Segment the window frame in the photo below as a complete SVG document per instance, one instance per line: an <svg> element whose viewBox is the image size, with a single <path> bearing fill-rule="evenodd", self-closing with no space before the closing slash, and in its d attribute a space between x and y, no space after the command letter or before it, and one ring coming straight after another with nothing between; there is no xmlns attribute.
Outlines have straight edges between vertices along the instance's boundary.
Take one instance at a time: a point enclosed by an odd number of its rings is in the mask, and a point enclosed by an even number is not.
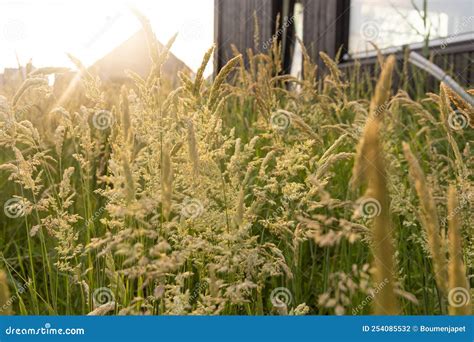
<svg viewBox="0 0 474 342"><path fill-rule="evenodd" d="M454 44L474 42L474 28L472 31L450 34L446 37L441 37L430 39L428 46L431 49L446 49L449 45ZM350 41L351 39L350 34L351 12L347 16L347 23L343 29L347 31L347 46L344 50L342 60L345 61L360 59L371 58L377 56L377 51L374 49L358 52L350 53ZM393 53L398 53L407 47L411 50L422 50L425 46L425 42L414 42L380 49L384 54ZM466 18L470 21L472 21L474 26L474 13ZM348 1L352 4L352 0Z"/></svg>

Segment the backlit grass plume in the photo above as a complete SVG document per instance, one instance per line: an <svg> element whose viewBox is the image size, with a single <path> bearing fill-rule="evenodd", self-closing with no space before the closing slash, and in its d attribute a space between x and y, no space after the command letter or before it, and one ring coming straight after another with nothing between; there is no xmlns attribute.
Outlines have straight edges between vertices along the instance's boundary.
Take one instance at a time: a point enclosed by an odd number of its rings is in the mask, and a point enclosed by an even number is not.
<svg viewBox="0 0 474 342"><path fill-rule="evenodd" d="M375 93L371 100L369 114L365 128L358 146L357 158L355 159L351 182L352 188L356 187L363 175L365 169L367 165L367 162L364 157L367 152L366 149L368 146L365 140L366 131L372 119L373 120L383 121L383 115L386 110L390 95L393 69L395 65L396 59L392 54L387 59L383 67L375 89Z"/></svg>
<svg viewBox="0 0 474 342"><path fill-rule="evenodd" d="M365 129L363 139L364 147L357 152L363 154L358 158L363 158L365 172L364 177L368 183L365 197L374 201L380 205L380 213L373 219L372 228L372 238L371 245L374 261L373 280L376 285L381 284L385 284L375 296L373 305L374 309L374 314L383 315L395 315L400 313L399 305L395 294L395 272L394 253L395 251L393 243L394 236L390 213L390 198L387 185L386 167L384 162L382 144L380 138L380 127L381 123L377 120L369 119Z"/></svg>
<svg viewBox="0 0 474 342"><path fill-rule="evenodd" d="M382 115L387 109L390 96L392 88L392 76L396 61L396 56L390 55L386 60L383 65L381 73L375 89L375 94L372 98L370 106L370 115L374 117L383 117Z"/></svg>
<svg viewBox="0 0 474 342"><path fill-rule="evenodd" d="M209 48L195 76L185 70L169 81L166 57L175 37L165 46L159 44L148 20L137 13L146 34L151 61L148 76L128 71L125 84L112 83L73 58L77 73L61 94L42 77L52 68L26 74L26 82L6 90L0 86L0 234L1 266L18 279L28 279L28 286L16 287L11 299L3 272L0 276L0 307L12 302L11 313L43 315L268 315L380 314L446 314L444 301L452 287L468 291L465 275L473 271L472 215L468 215L465 195L458 205L452 189L449 198L449 284L445 240L441 234L434 199L444 201L445 187L455 179L458 189L472 189L470 130L455 132L447 125L453 99L443 88L440 94L417 94L404 87L392 98L392 74L396 62L394 57L379 58L382 69L378 82L359 63L356 72L342 68L325 53L320 56L330 72L318 77L317 68L304 45L302 77L283 74L281 45L276 37L267 49L245 50L245 60L235 47L233 57L212 80L205 72L216 47ZM416 194L410 190L406 159L400 149L404 140L415 141L424 148L416 152L430 173L429 184L409 148L404 147L419 198L422 215L418 216ZM347 185L365 192L355 204ZM468 312L452 303L450 313ZM432 275L426 251L432 256L435 271ZM438 297L436 283L446 290Z"/></svg>
<svg viewBox="0 0 474 342"><path fill-rule="evenodd" d="M240 61L242 59L242 55L238 55L229 60L226 65L222 68L216 77L210 90L208 102L208 107L212 109L215 105L222 91L221 87L227 78L235 67Z"/></svg>
<svg viewBox="0 0 474 342"><path fill-rule="evenodd" d="M400 308L395 293L395 279L394 248L393 241L394 237L390 214L390 198L387 183L387 176L382 143L380 137L381 120L371 114L368 118L357 152L353 175L352 187L355 187L363 182L367 182L367 189L364 197L378 205L378 211L373 219L372 230L371 248L373 255L373 280L375 285L384 284L375 295L373 305L374 314L400 314ZM394 64L394 57L392 55L384 66L370 108L377 108L387 102L389 93L391 76Z"/></svg>

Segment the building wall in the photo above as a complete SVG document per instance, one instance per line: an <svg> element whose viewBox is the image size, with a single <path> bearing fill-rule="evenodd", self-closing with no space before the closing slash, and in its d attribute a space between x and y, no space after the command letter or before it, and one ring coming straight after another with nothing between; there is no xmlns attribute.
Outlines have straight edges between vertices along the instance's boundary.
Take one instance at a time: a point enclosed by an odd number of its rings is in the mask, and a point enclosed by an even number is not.
<svg viewBox="0 0 474 342"><path fill-rule="evenodd" d="M152 67L152 63L150 55L145 32L140 30L114 49L94 64L91 69L100 76L103 81L107 81L120 83L127 82L129 79L124 70L130 70L134 72L144 79L148 77ZM183 62L177 58L174 54L170 52L162 67L162 74L166 80L170 82L173 86L177 86L180 82L178 78L178 72L182 71L188 74L192 73L191 69ZM157 42L159 50L165 47L159 42Z"/></svg>
<svg viewBox="0 0 474 342"><path fill-rule="evenodd" d="M283 14L284 0L215 0L215 40L217 47L215 62L216 71L220 69L234 55L231 47L233 43L240 52L245 53L248 48L252 48L256 52L263 52L271 41L273 35L276 31L276 18L278 13ZM290 10L287 16L292 17L294 5L296 1L302 2L304 9L304 20L303 40L312 59L321 66L319 51L325 51L333 58L341 45L347 49L349 9L350 0L345 0L288 0ZM291 65L290 59L292 44L296 44L293 35L293 25L289 25L288 30L288 42L285 53L285 67ZM259 25L259 46L254 45L254 11L256 14ZM285 21L284 17L280 21L280 27Z"/></svg>
<svg viewBox="0 0 474 342"><path fill-rule="evenodd" d="M278 12L279 5L283 1L267 0L215 0L215 40L217 47L215 58L215 69L219 71L226 62L234 56L231 46L234 44L238 51L245 55L248 48L252 49L256 52L262 52L264 49L264 43L270 40L275 30L275 19ZM255 15L257 19L259 30L259 43L257 47L254 43L255 25Z"/></svg>
<svg viewBox="0 0 474 342"><path fill-rule="evenodd" d="M275 21L277 14L282 12L283 0L215 0L215 41L217 45L217 51L215 57L215 70L218 71L234 54L231 48L231 44L235 45L238 50L245 55L247 49L250 48L257 52L262 52L266 41L270 40L275 31ZM319 75L323 75L326 69L319 56L320 50L325 52L333 59L341 48L342 56L348 51L350 10L351 0L290 0L293 7L295 1L300 1L304 8L303 15L303 41L312 59L319 67ZM435 63L452 74L455 79L462 85L466 87L472 87L474 76L474 41L468 41L459 43L452 43L441 51L436 45L431 48ZM259 39L260 43L258 47L254 45L254 12L256 13L260 31ZM375 68L376 58L364 58L360 62L368 68ZM347 71L352 63L346 61L340 66ZM427 87L437 86L435 81L431 80ZM290 41L295 44L295 40L290 37ZM287 57L291 55L286 51ZM285 63L291 62L285 59Z"/></svg>
<svg viewBox="0 0 474 342"><path fill-rule="evenodd" d="M342 47L342 53L347 52L348 43L350 0L301 0L304 7L304 18L303 41L307 49L309 54L320 67L324 67L319 56L319 51L325 51L331 58L335 57L338 50Z"/></svg>

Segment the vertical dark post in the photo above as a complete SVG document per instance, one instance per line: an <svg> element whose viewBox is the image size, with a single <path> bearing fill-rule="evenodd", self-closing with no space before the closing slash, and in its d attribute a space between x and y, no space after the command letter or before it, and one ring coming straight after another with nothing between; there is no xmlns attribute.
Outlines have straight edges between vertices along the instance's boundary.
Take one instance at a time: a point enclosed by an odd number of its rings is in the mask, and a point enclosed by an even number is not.
<svg viewBox="0 0 474 342"><path fill-rule="evenodd" d="M294 19L293 15L294 5L297 0L215 0L215 42L217 45L214 64L215 72L218 72L234 54L230 46L234 45L245 57L248 48L252 49L255 53L264 52L270 48L272 41L274 34L280 42L285 42L282 56L284 63L283 68L285 72L289 72L291 65L291 52L294 45ZM258 23L259 37L258 36L259 44L255 47L255 15ZM279 28L276 27L276 20L280 13Z"/></svg>
<svg viewBox="0 0 474 342"><path fill-rule="evenodd" d="M335 0L331 1L323 0L301 0L304 7L304 19L303 40L308 52L314 61L322 68L323 65L319 57L320 50L326 52L329 56L334 57L341 46L343 53L347 51L348 46L349 28L350 0Z"/></svg>
<svg viewBox="0 0 474 342"><path fill-rule="evenodd" d="M220 4L220 0L214 0L214 43L216 46L214 54L214 73L219 70L222 67L219 61L220 60L219 55L220 57L222 47L221 42L221 36L222 36L220 32L221 25L221 21L220 10L221 12Z"/></svg>
<svg viewBox="0 0 474 342"><path fill-rule="evenodd" d="M282 36L278 37L282 44L282 53L283 71L285 74L289 74L291 70L292 59L292 55L295 44L297 43L295 37L295 26L294 9L296 0L284 0L279 3L283 5L278 9L277 13L281 13L281 17L279 25L283 34Z"/></svg>
<svg viewBox="0 0 474 342"><path fill-rule="evenodd" d="M242 54L246 55L246 50L250 48L257 52L262 52L264 49L264 43L270 41L274 31L276 15L279 1L275 0L215 0L215 40L217 47L215 58L215 71L219 71L233 56L233 52L230 46L234 45ZM254 19L255 14L259 27L259 46L255 46L254 41L255 30Z"/></svg>
<svg viewBox="0 0 474 342"><path fill-rule="evenodd" d="M341 57L348 53L349 43L350 14L351 0L337 0L337 9L336 28L337 26L336 35L336 51L341 48Z"/></svg>

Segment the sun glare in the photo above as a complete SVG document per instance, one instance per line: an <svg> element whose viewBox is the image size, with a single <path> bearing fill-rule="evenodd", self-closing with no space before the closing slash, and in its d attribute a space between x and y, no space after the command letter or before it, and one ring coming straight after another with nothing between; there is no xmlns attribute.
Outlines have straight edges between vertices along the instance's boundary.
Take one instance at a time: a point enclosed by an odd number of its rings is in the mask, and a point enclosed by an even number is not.
<svg viewBox="0 0 474 342"><path fill-rule="evenodd" d="M84 0L57 1L51 0L39 1L27 0L10 1L0 0L0 72L6 67L16 67L19 63L23 65L31 59L35 66L72 66L65 53L70 53L77 57L87 65L91 65L138 31L141 27L129 8L136 8L148 17L159 40L164 44L178 31L178 38L173 48L172 52L192 69L197 69L204 53L213 43L213 0L195 1L191 0L159 1L136 0L132 1L118 1L102 0L98 1Z"/></svg>

